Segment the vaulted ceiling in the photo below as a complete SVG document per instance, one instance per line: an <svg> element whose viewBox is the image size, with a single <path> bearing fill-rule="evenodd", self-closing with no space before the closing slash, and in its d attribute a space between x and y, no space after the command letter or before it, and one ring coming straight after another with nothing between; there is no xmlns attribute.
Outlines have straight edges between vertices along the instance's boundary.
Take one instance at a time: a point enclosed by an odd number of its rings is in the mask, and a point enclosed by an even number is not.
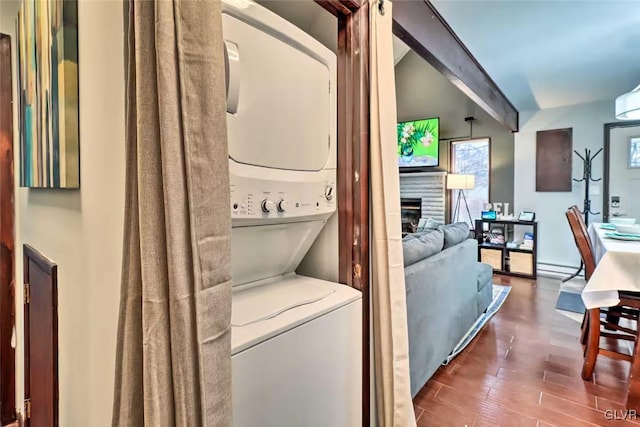
<svg viewBox="0 0 640 427"><path fill-rule="evenodd" d="M528 111L614 99L619 95L632 89L640 83L640 0L430 0L436 7L463 42L519 111ZM307 31L333 50L336 49L336 20L313 1L283 0L276 1L257 0L262 4ZM394 55L397 64L405 56L409 48L394 36Z"/></svg>
<svg viewBox="0 0 640 427"><path fill-rule="evenodd" d="M640 83L640 2L632 0L584 0L578 1L552 0L431 0L462 41L487 71L509 99L521 111L526 111L607 100L612 100L617 96L632 89Z"/></svg>

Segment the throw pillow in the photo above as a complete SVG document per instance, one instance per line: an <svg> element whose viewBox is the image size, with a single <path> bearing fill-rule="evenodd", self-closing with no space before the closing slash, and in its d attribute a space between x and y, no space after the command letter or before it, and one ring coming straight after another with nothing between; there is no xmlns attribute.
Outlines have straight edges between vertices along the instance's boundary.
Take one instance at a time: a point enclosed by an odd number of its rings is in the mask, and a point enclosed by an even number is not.
<svg viewBox="0 0 640 427"><path fill-rule="evenodd" d="M468 224L463 222L458 223L445 225L443 228L444 236L444 249L454 246L466 240L470 237L470 229Z"/></svg>
<svg viewBox="0 0 640 427"><path fill-rule="evenodd" d="M432 230L422 233L415 233L407 236L402 240L403 248L404 265L405 267L427 258L441 251L444 243L444 233L440 230Z"/></svg>
<svg viewBox="0 0 640 427"><path fill-rule="evenodd" d="M431 218L427 218L427 223L426 221L425 229L438 229L442 224L436 220L435 220Z"/></svg>

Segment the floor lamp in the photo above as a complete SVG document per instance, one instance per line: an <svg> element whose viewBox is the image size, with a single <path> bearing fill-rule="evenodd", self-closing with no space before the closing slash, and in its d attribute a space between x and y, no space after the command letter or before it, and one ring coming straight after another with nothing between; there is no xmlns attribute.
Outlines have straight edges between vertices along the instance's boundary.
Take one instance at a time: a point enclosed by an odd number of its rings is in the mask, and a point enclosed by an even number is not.
<svg viewBox="0 0 640 427"><path fill-rule="evenodd" d="M473 228L473 220L471 216L464 190L469 190L474 188L475 184L475 175L449 174L447 177L447 189L452 190L458 190L458 193L455 206L452 217L452 223L454 223L461 219L461 215L462 203L464 203L469 220L470 227Z"/></svg>

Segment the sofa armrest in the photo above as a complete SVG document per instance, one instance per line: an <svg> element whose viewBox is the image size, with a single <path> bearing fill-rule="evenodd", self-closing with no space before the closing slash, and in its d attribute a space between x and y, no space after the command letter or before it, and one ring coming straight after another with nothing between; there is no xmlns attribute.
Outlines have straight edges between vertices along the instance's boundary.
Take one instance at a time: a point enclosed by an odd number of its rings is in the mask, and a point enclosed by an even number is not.
<svg viewBox="0 0 640 427"><path fill-rule="evenodd" d="M405 268L405 274L411 383L412 394L415 395L437 369L473 323L477 317L477 241L470 239Z"/></svg>

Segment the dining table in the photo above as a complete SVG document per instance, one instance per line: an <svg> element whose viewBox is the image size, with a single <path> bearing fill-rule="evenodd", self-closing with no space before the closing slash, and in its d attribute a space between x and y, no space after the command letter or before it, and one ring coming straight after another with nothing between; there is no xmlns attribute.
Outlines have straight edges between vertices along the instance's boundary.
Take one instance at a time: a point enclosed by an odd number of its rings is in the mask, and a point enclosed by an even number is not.
<svg viewBox="0 0 640 427"><path fill-rule="evenodd" d="M596 264L596 268L582 292L582 298L586 308L609 307L617 305L620 301L619 292L640 292L640 240L621 240L608 237L615 233L609 226L598 223L591 223L588 228L588 232L592 245Z"/></svg>
<svg viewBox="0 0 640 427"><path fill-rule="evenodd" d="M640 239L635 239L631 236L622 236L614 234L615 230L609 224L593 223L588 227L588 233L592 246L596 267L582 292L582 298L586 309L617 306L620 301L619 292L636 292L640 294ZM640 349L636 340L632 354L632 363L628 376L626 391L625 408L640 412Z"/></svg>

